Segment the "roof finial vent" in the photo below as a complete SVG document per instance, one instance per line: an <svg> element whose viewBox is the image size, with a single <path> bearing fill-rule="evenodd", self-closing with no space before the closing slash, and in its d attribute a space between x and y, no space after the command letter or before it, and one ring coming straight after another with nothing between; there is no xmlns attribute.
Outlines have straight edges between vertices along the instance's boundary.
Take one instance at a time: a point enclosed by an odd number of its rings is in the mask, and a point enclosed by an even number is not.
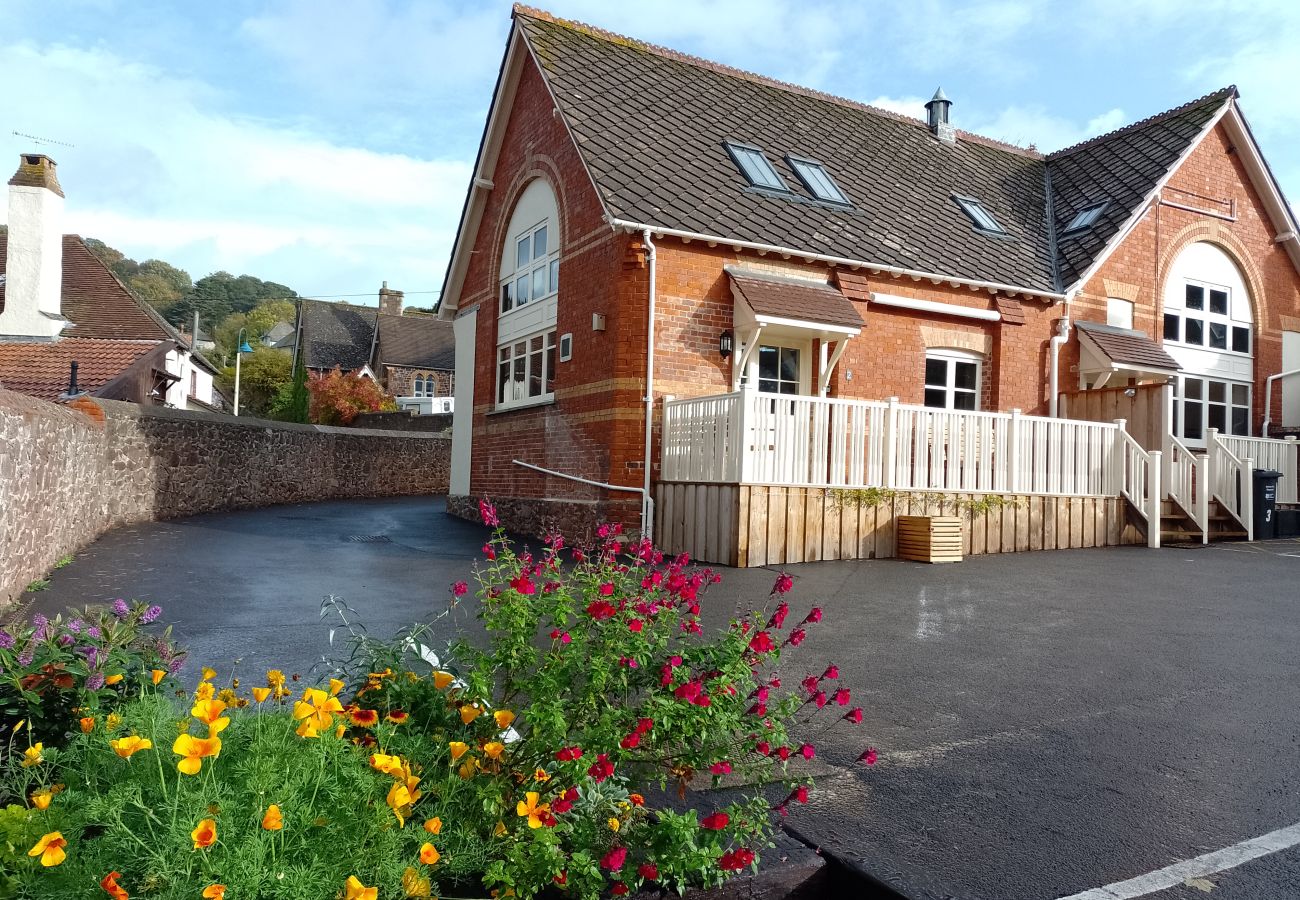
<svg viewBox="0 0 1300 900"><path fill-rule="evenodd" d="M932 99L925 104L927 112L927 124L933 134L942 142L950 145L956 143L956 132L949 120L951 102L940 87L935 93Z"/></svg>

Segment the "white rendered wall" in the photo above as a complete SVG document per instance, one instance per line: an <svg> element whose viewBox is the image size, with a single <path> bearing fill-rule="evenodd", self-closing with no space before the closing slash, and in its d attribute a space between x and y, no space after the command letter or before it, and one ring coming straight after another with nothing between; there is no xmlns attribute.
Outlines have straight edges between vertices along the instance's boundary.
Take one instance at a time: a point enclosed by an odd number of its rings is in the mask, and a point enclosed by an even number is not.
<svg viewBox="0 0 1300 900"><path fill-rule="evenodd" d="M1282 393L1282 409L1281 422L1282 426L1300 427L1300 374L1289 378L1280 380ZM1282 337L1282 371L1290 371L1300 369L1300 332L1284 331Z"/></svg>
<svg viewBox="0 0 1300 900"><path fill-rule="evenodd" d="M15 185L9 187L8 208L8 231L4 312L0 314L0 336L51 339L60 333L63 323L49 316L60 317L61 299L63 198L47 188Z"/></svg>
<svg viewBox="0 0 1300 900"><path fill-rule="evenodd" d="M451 495L467 496L470 492L475 370L475 349L478 306L459 313L453 323L455 342L455 402L453 412L453 422L451 464L449 491Z"/></svg>

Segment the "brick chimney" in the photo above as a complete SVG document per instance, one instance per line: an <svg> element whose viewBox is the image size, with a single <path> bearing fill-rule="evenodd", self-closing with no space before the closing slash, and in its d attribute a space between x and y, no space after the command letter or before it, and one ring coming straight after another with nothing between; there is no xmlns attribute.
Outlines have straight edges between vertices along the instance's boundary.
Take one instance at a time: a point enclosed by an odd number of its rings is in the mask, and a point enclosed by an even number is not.
<svg viewBox="0 0 1300 900"><path fill-rule="evenodd" d="M389 289L385 280L379 291L379 313L401 316L403 311L404 292Z"/></svg>
<svg viewBox="0 0 1300 900"><path fill-rule="evenodd" d="M4 290L5 306L0 315L0 339L54 340L67 322L61 314L63 192L57 179L55 161L44 154L22 154L17 172L9 181L8 212L8 232Z"/></svg>

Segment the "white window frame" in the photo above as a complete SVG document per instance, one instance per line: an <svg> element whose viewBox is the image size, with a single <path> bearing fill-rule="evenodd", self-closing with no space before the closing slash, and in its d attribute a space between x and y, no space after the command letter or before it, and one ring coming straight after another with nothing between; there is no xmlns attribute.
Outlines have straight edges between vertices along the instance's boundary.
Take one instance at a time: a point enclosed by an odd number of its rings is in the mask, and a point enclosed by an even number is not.
<svg viewBox="0 0 1300 900"><path fill-rule="evenodd" d="M556 328L552 326L544 330L518 337L499 345L494 362L495 408L499 410L518 408L553 402L555 365L557 350ZM539 388L537 393L531 393L534 357L537 357ZM541 339L540 349L533 346L536 339Z"/></svg>
<svg viewBox="0 0 1300 900"><path fill-rule="evenodd" d="M812 344L811 339L763 334L751 356L741 380L741 388L760 391L759 366L762 350L766 348L793 350L797 352L799 365L798 390L796 394L787 396L807 396L812 394L811 382Z"/></svg>
<svg viewBox="0 0 1300 900"><path fill-rule="evenodd" d="M1253 357L1255 345L1253 322L1244 322L1231 318L1234 300L1231 286L1217 284L1197 279L1188 279L1181 280L1182 290L1178 305L1167 302L1161 324L1161 332L1164 343L1199 350L1230 354L1239 357ZM1203 310L1189 310L1186 305L1186 293L1189 286L1200 287L1203 291ZM1212 313L1209 308L1211 290L1226 293L1226 314ZM1221 324L1225 327L1226 347L1214 347L1209 343L1211 324ZM1185 340L1188 320L1200 321L1202 330L1202 342L1198 344ZM1246 328L1248 349L1244 351L1233 350L1234 328ZM1165 336L1169 317L1178 317L1178 339Z"/></svg>
<svg viewBox="0 0 1300 900"><path fill-rule="evenodd" d="M422 374L417 374L414 378L412 384L412 396L419 397L425 396L424 389L424 378Z"/></svg>
<svg viewBox="0 0 1300 900"><path fill-rule="evenodd" d="M507 240L504 250L505 258L513 262L509 274L500 279L498 303L502 318L533 304L546 300L558 293L559 249L556 230L551 220L547 218L515 233ZM545 235L545 249L538 255L535 246L539 235ZM521 244L528 241L527 259L521 263L519 259ZM539 274L543 280L545 289L541 294L535 293ZM521 284L525 286L527 297L521 300Z"/></svg>
<svg viewBox="0 0 1300 900"><path fill-rule="evenodd" d="M973 352L948 348L927 349L925 356L926 370L931 359L945 362L945 384L930 384L923 368L923 385L922 404L932 409L940 409L957 412L967 412L980 411L983 380L983 357ZM975 367L975 389L960 388L956 386L956 363L973 363ZM944 403L943 407L933 406L925 402L925 393L931 390L944 390ZM971 409L962 409L955 406L954 399L959 394L973 396L974 404Z"/></svg>
<svg viewBox="0 0 1300 900"><path fill-rule="evenodd" d="M1224 428L1218 429L1220 434L1247 438L1252 434L1253 386L1250 382L1195 374L1179 374L1175 380L1173 420L1175 435L1190 446L1203 446L1207 441L1207 434L1210 427L1210 405L1225 407ZM1201 434L1197 436L1189 436L1186 431L1186 409L1189 402L1200 406ZM1245 410L1246 432L1241 433L1233 429L1233 414L1234 410ZM1200 398L1186 399L1186 383L1189 379L1200 382ZM1210 401L1211 383L1224 385L1224 401ZM1244 404L1233 401L1233 390L1235 386L1245 387L1246 399Z"/></svg>

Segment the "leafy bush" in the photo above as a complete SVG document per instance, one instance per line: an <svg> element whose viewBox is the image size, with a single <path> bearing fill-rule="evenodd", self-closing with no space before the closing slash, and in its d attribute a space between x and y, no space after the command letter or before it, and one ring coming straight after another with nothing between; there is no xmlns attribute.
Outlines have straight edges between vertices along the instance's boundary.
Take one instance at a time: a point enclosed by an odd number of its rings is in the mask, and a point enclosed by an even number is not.
<svg viewBox="0 0 1300 900"><path fill-rule="evenodd" d="M313 423L328 425L348 425L361 413L397 410L396 404L373 379L364 377L355 372L343 373L338 368L327 374L312 374L307 383L310 400L310 418Z"/></svg>
<svg viewBox="0 0 1300 900"><path fill-rule="evenodd" d="M207 669L183 715L141 670L130 674L141 696L121 707L118 719L98 718L78 730L62 750L43 749L20 731L0 778L37 811L15 826L24 845L7 866L26 896L63 896L96 882L134 897L217 896L283 898L511 895L526 898L548 891L581 898L626 894L647 882L677 891L689 884L715 885L756 864L779 812L806 799L810 782L787 773L787 760L816 752L788 736L794 717L821 717L826 730L862 721L846 690L832 691L835 667L788 688L767 671L821 618L815 608L787 631L789 577L780 576L766 610L736 619L722 634L705 636L699 617L703 593L717 578L638 543L626 554L615 529L605 528L600 545L561 563L562 539L552 537L539 558L515 551L499 529L484 549L487 560L478 573L487 645L458 641L445 661L426 646L427 627L410 628L391 642L373 641L354 628L351 654L338 679L301 691L277 671L247 697L234 682L218 692ZM737 776L756 787L752 796L724 804L694 794L704 809L679 811L657 804L655 789L704 787ZM763 785L785 783L785 799L773 804L763 798ZM453 607L469 586L453 585Z"/></svg>
<svg viewBox="0 0 1300 900"><path fill-rule="evenodd" d="M138 694L136 680L125 676L147 671L178 672L185 655L171 642L170 629L155 635L143 629L161 615L160 607L118 600L107 608L88 608L50 619L38 614L27 624L0 629L0 736L25 719L32 739L52 746L61 744L66 734L76 729L78 718L112 708ZM0 803L6 798L0 790Z"/></svg>

